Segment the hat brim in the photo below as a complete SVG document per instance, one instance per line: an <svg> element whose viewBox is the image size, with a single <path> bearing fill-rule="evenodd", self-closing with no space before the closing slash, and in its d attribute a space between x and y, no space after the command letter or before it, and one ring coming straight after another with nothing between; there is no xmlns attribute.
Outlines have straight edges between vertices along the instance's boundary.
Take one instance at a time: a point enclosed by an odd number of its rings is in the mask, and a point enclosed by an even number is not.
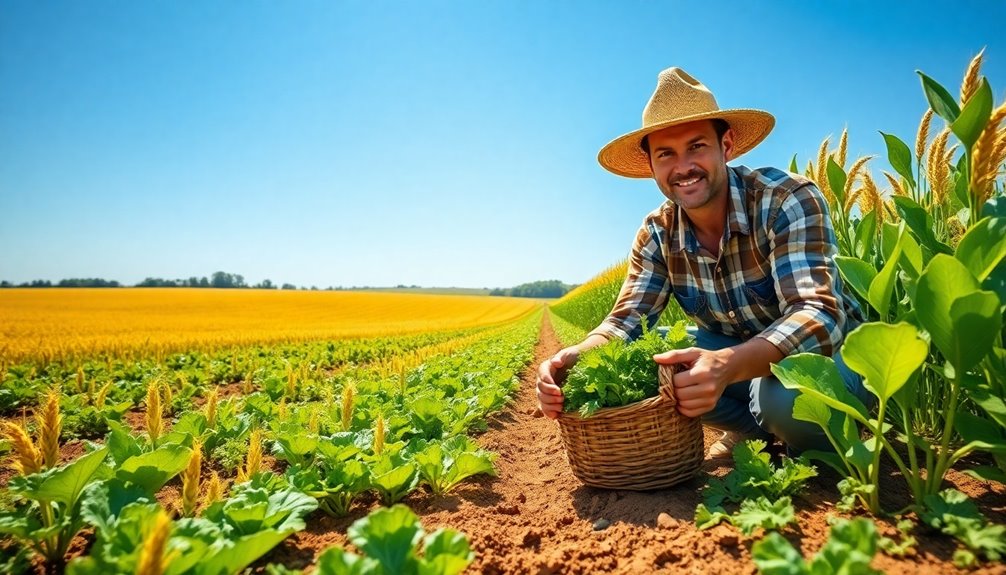
<svg viewBox="0 0 1006 575"><path fill-rule="evenodd" d="M598 162L607 170L617 175L633 178L651 178L652 174L648 155L643 150L641 144L644 137L659 130L689 122L718 118L727 121L734 134L734 149L731 160L751 150L769 135L775 124L775 118L770 114L761 110L747 109L730 109L713 111L679 118L672 121L656 124L634 131L613 140L603 147L598 154Z"/></svg>

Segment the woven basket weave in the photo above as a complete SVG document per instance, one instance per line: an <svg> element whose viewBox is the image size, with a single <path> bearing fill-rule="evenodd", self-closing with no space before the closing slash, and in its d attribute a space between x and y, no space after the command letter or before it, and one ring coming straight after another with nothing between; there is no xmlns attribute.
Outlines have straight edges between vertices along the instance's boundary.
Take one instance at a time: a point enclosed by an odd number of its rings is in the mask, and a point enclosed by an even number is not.
<svg viewBox="0 0 1006 575"><path fill-rule="evenodd" d="M699 471L704 457L703 433L700 419L682 416L676 409L671 382L674 367L661 365L659 371L661 395L621 407L601 409L586 419L574 412L561 414L558 419L561 435L569 463L575 476L586 485L612 489L645 490L665 488L690 479Z"/></svg>

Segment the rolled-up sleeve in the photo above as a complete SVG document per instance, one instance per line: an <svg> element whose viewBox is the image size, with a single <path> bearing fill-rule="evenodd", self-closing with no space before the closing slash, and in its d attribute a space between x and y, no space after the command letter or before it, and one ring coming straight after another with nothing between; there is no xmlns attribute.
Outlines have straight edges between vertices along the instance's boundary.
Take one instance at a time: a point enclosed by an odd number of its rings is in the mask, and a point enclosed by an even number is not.
<svg viewBox="0 0 1006 575"><path fill-rule="evenodd" d="M669 281L667 264L662 252L664 230L648 217L638 232L629 257L627 275L611 313L588 335L599 334L609 339L618 338L629 341L638 338L642 333L641 317L646 317L648 326L654 326L667 303Z"/></svg>
<svg viewBox="0 0 1006 575"><path fill-rule="evenodd" d="M838 271L834 260L837 250L835 236L824 197L816 187L808 184L795 189L783 197L774 217L769 217L769 240L773 275L777 280L782 316L756 336L767 340L787 355L802 352L814 352L830 356L841 343L847 318L840 297L836 295Z"/></svg>

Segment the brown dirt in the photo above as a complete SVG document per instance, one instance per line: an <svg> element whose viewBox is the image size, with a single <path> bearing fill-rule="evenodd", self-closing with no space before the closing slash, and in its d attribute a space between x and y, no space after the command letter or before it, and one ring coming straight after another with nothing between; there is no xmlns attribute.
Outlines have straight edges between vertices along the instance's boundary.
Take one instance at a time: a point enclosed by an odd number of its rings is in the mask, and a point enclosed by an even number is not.
<svg viewBox="0 0 1006 575"><path fill-rule="evenodd" d="M447 496L435 497L425 492L415 492L404 500L420 517L427 531L447 526L467 533L477 556L468 573L512 573L682 573L725 574L757 572L749 551L757 538L743 537L734 527L723 525L701 532L694 527L693 517L705 480L704 475L681 486L650 492L612 491L583 486L573 475L565 458L557 424L541 416L536 407L533 367L561 348L546 317L533 365L525 370L517 400L489 423L490 429L478 439L483 446L498 453L496 478L485 477L467 482ZM808 556L813 555L828 537L827 516L835 514L837 475L823 472L804 494L794 499L800 525L783 533ZM264 559L294 567L310 566L323 549L333 544L346 545L345 530L355 520L365 515L368 506L358 505L349 518L335 519L315 513L306 530L288 539ZM913 556L898 559L878 553L872 566L887 573L957 573L951 561L955 545L949 537L916 533L919 543ZM949 482L976 499L991 521L1006 521L1006 490L953 473ZM886 509L908 499L901 478L888 473ZM722 476L730 469L707 460L703 472ZM974 571L982 573L1006 573L1003 564L991 564ZM879 530L890 537L896 533L893 522L878 520ZM594 523L603 518L611 523L605 530L594 530ZM707 447L719 435L707 428L705 436ZM658 527L657 516L666 512L671 518Z"/></svg>

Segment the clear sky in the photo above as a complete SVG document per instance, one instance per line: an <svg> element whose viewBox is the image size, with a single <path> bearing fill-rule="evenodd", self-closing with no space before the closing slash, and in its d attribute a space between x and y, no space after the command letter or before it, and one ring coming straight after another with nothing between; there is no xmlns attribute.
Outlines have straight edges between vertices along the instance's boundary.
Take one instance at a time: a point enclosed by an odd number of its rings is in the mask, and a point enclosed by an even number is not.
<svg viewBox="0 0 1006 575"><path fill-rule="evenodd" d="M999 1L896 2L834 1L675 2L467 1L446 2L104 1L0 1L0 278L15 282L94 276L132 284L148 276L178 278L223 271L300 285L396 285L503 287L541 279L580 283L626 255L641 219L664 199L652 181L620 179L598 167L596 153L607 141L640 126L640 114L661 69L679 65L711 88L722 107L754 107L776 114L777 128L763 144L734 163L786 167L795 152L803 166L824 137L850 129L850 156L885 153L879 129L912 141L925 104L916 70L921 69L956 92L966 65L986 45L985 71L1000 102L1006 86L1006 3Z"/></svg>

